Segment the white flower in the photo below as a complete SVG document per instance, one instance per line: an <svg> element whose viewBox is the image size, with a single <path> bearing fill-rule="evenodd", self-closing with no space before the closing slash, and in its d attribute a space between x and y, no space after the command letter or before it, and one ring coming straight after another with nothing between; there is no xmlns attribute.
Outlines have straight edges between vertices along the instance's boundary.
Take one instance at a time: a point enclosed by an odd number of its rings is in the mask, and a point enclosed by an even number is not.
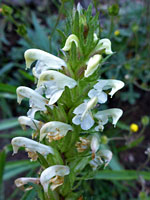
<svg viewBox="0 0 150 200"><path fill-rule="evenodd" d="M50 98L49 105L51 105L55 103L61 96L64 90L65 90L65 86L69 87L70 88L74 88L77 84L77 82L73 79L59 72L51 70L50 70L43 72L40 76L38 82L38 86L36 87L45 87L45 94L47 98Z"/></svg>
<svg viewBox="0 0 150 200"><path fill-rule="evenodd" d="M71 34L67 39L65 43L65 46L61 49L64 51L69 51L71 47L73 41L75 44L77 48L79 45L79 41L77 36L73 34Z"/></svg>
<svg viewBox="0 0 150 200"><path fill-rule="evenodd" d="M17 153L19 148L21 147L25 147L25 149L28 153L28 156L31 157L31 160L36 160L38 156L37 156L36 152L37 152L43 155L43 156L47 156L49 154L54 154L53 148L49 146L47 146L38 142L34 141L34 140L23 137L17 137L13 138L11 142L13 149L13 154L16 154Z"/></svg>
<svg viewBox="0 0 150 200"><path fill-rule="evenodd" d="M94 73L98 67L101 60L102 60L102 56L98 54L95 55L89 59L88 63L87 64L87 68L84 73L84 76L87 77L88 77Z"/></svg>
<svg viewBox="0 0 150 200"><path fill-rule="evenodd" d="M42 127L43 123L40 121L33 119L30 118L26 116L20 116L18 119L19 122L23 129L25 130L25 127L28 126L32 128L34 130L38 130Z"/></svg>
<svg viewBox="0 0 150 200"><path fill-rule="evenodd" d="M38 76L39 76L43 70L44 71L45 71L49 69L62 69L62 67L66 67L66 65L65 61L51 54L39 49L27 49L29 50L25 51L24 55L26 63L26 69L30 68L33 62L37 60L38 61L34 69L34 71L37 77Z"/></svg>
<svg viewBox="0 0 150 200"><path fill-rule="evenodd" d="M64 176L69 174L70 172L70 170L68 166L62 165L56 165L52 166L46 169L42 172L40 177L40 181L43 187L45 192L47 193L48 192L48 188L49 184L51 184L50 188L52 189L50 190L55 190L58 186L62 185L64 181Z"/></svg>
<svg viewBox="0 0 150 200"><path fill-rule="evenodd" d="M65 136L66 135L68 131L73 131L73 129L71 125L57 121L53 121L49 122L45 124L44 125L41 129L40 132L40 142L46 135L49 140L50 143L53 140L58 140Z"/></svg>
<svg viewBox="0 0 150 200"><path fill-rule="evenodd" d="M72 112L77 115L72 119L72 122L77 125L79 125L80 124L82 129L84 130L88 130L89 129L94 125L94 121L92 116L91 109L96 105L97 101L97 97L95 97L90 100L91 101L85 102L81 104L77 107L76 106L75 110Z"/></svg>
<svg viewBox="0 0 150 200"><path fill-rule="evenodd" d="M28 184L29 183L39 184L40 183L40 179L38 178L26 177L23 177L16 179L15 182L16 187L20 187L18 188L23 187L24 190L24 185ZM32 187L29 187L25 189L26 191L32 189Z"/></svg>
<svg viewBox="0 0 150 200"><path fill-rule="evenodd" d="M111 97L111 99L113 95L119 90L124 87L124 83L123 82L119 80L115 80L111 79L105 80L102 79L97 81L99 82L94 85L94 89L91 89L88 94L89 97L92 98L95 96L97 96L99 104L100 102L101 104L106 102L107 100L107 94L104 92L102 91L105 90L111 89L111 92L109 94Z"/></svg>
<svg viewBox="0 0 150 200"><path fill-rule="evenodd" d="M18 87L16 91L17 93L17 102L20 104L23 98L28 98L29 100L29 106L32 108L28 111L27 115L32 118L34 118L35 112L40 111L46 111L46 109L45 104L46 106L48 102L45 98L35 91L27 87L21 86L19 87Z"/></svg>
<svg viewBox="0 0 150 200"><path fill-rule="evenodd" d="M95 157L94 159L90 161L90 164L94 171L95 170L96 170L98 166L100 166L104 165L105 168L107 165L108 165L112 158L112 152L109 150L101 150L97 152Z"/></svg>
<svg viewBox="0 0 150 200"><path fill-rule="evenodd" d="M102 110L104 111L98 111L94 116L95 118L99 120L99 125L97 128L96 126L95 128L97 132L98 130L98 128L100 126L102 128L99 128L103 130L103 125L104 125L108 122L108 118L111 117L112 119L112 123L115 127L116 125L116 124L121 116L122 116L123 112L121 109L115 108L111 108L113 109Z"/></svg>
<svg viewBox="0 0 150 200"><path fill-rule="evenodd" d="M111 49L111 41L109 39L105 38L100 40L99 40L98 44L96 46L95 50L93 51L98 52L104 50L105 54L110 55L108 54L113 54L113 53ZM96 38L95 35L94 37Z"/></svg>

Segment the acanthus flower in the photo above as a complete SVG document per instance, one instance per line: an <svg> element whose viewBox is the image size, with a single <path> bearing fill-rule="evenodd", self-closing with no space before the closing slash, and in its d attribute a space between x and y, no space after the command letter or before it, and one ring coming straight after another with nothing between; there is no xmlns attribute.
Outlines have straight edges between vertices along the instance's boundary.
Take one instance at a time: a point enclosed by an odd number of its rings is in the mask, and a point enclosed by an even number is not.
<svg viewBox="0 0 150 200"><path fill-rule="evenodd" d="M73 79L59 72L51 70L49 70L42 73L39 78L37 87L40 88L40 87L43 88L43 93L45 90L45 94L47 98L50 98L49 105L51 105L55 103L61 96L65 89L65 86L69 87L70 89L75 87L77 84L77 82Z"/></svg>
<svg viewBox="0 0 150 200"><path fill-rule="evenodd" d="M19 148L21 147L25 147L25 149L28 153L28 155L31 159L31 161L33 161L37 160L38 156L36 152L37 152L46 157L49 154L54 154L54 151L52 147L42 144L31 139L30 139L23 137L16 137L14 138L13 138L11 142L13 149L13 154L16 154L17 153Z"/></svg>
<svg viewBox="0 0 150 200"><path fill-rule="evenodd" d="M104 128L104 125L108 122L108 118L111 117L112 119L112 123L114 126L115 128L117 121L118 123L119 118L122 116L123 112L121 109L115 108L111 108L113 109L102 110L104 111L98 111L94 116L95 118L99 120L99 125L96 127L95 128L96 131L99 131L100 128L101 132Z"/></svg>
<svg viewBox="0 0 150 200"><path fill-rule="evenodd" d="M122 82L123 81L110 79L106 80L101 79L97 81L99 82L95 84L93 89L90 90L88 94L89 97L92 98L95 96L97 96L99 104L100 102L101 104L106 102L107 100L107 94L102 90L106 90L111 89L111 92L109 94L111 97L111 99L113 95L119 90L124 87L124 83Z"/></svg>
<svg viewBox="0 0 150 200"><path fill-rule="evenodd" d="M53 70L64 69L62 68L67 66L66 65L65 61L51 54L39 49L28 49L25 53L24 55L26 63L26 69L30 68L33 62L36 61L38 61L33 69L33 74L38 78L41 73L49 69L55 69Z"/></svg>
<svg viewBox="0 0 150 200"><path fill-rule="evenodd" d="M37 92L33 90L30 88L22 86L21 86L19 87L18 87L16 91L17 93L17 102L20 104L22 100L22 99L27 98L29 99L29 105L31 108L28 112L27 114L29 116L27 117L34 118L35 113L38 111L45 111L43 112L47 111L46 107L44 106L48 104L48 100L41 95Z"/></svg>
<svg viewBox="0 0 150 200"><path fill-rule="evenodd" d="M48 191L49 183L50 185L51 190L55 190L58 187L63 184L64 180L64 176L69 174L70 172L70 170L68 166L62 165L53 165L55 166L51 166L46 169L41 173L40 180L41 183L45 192L47 193Z"/></svg>
<svg viewBox="0 0 150 200"><path fill-rule="evenodd" d="M50 142L54 140L58 140L62 138L66 135L68 131L73 131L73 129L71 125L57 121L52 121L50 122L49 122L45 124L44 125L41 129L40 132L40 142L46 135L46 139L47 137L49 141Z"/></svg>
<svg viewBox="0 0 150 200"><path fill-rule="evenodd" d="M112 158L112 152L109 150L99 150L96 154L94 158L94 160L93 158L90 162L90 164L94 171L95 170L96 170L98 166L100 166L104 165L105 168L107 165L108 165Z"/></svg>
<svg viewBox="0 0 150 200"><path fill-rule="evenodd" d="M72 119L72 122L77 125L81 125L81 127L83 130L87 130L91 128L94 124L94 120L92 116L91 109L94 108L97 102L97 97L95 97L89 100L90 101L85 101L85 102L81 104L77 107L76 106L75 110L72 112L77 115Z"/></svg>
<svg viewBox="0 0 150 200"><path fill-rule="evenodd" d="M27 126L28 126L32 128L34 130L40 130L43 125L43 122L30 118L26 116L20 116L18 119L19 122L21 126L25 131L26 127Z"/></svg>
<svg viewBox="0 0 150 200"><path fill-rule="evenodd" d="M40 183L40 179L39 178L27 177L22 177L15 180L15 182L16 187L18 187L24 189L24 185L27 185L29 183L39 184ZM25 191L30 190L33 188L31 187L27 187L25 190Z"/></svg>

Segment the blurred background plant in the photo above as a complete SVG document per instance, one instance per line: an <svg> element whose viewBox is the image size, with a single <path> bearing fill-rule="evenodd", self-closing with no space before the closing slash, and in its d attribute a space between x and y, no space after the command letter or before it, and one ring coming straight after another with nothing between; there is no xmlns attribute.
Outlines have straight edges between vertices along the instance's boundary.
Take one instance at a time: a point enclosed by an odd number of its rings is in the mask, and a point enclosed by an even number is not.
<svg viewBox="0 0 150 200"><path fill-rule="evenodd" d="M79 2L87 9L90 2L93 4L92 11L93 14L98 13L100 22L99 31L100 38L109 38L112 43L112 48L115 53L104 65L102 77L123 80L126 85L124 90L117 93L116 98L110 101L111 107L116 105L124 110L124 115L115 130L110 127L103 132L103 144L109 143L115 156L110 165L110 169L106 169L103 173L97 174L95 182L89 178L88 184L82 183L82 188L84 199L96 200L97 199L142 199L148 199L150 179L150 173L146 173L149 169L150 160L149 145L149 133L148 129L150 117L150 103L149 99L150 95L150 58L148 54L150 51L150 27L149 23L150 17L150 2L147 0L136 0L132 1L128 0L107 1L101 1L96 0L90 1L85 0L81 1L69 1L65 0L58 1L54 0L50 1L46 0L41 1L37 0L10 0L0 1L0 66L0 114L0 118L1 122L0 131L1 144L2 150L0 154L0 195L2 199L33 199L36 195L35 189L25 193L15 188L13 181L18 175L23 175L32 176L38 168L38 164L29 162L22 153L17 155L18 157L11 158L12 148L9 144L10 139L16 136L26 136L31 134L31 130L23 131L19 125L17 117L26 113L27 109L27 102L23 102L22 106L17 106L16 99L16 88L21 85L25 85L33 88L34 80L30 73L25 71L25 64L23 58L24 50L31 48L38 48L49 52L58 56L58 51L60 47L60 38L65 41L66 36L71 29L67 16L70 16L73 6ZM16 161L19 156L22 160ZM140 175L136 170L141 171Z"/></svg>

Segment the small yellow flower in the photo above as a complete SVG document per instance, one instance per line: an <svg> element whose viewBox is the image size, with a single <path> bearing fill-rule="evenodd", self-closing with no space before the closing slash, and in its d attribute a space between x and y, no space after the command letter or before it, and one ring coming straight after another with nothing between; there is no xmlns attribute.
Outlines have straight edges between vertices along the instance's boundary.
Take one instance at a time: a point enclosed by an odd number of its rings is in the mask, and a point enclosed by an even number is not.
<svg viewBox="0 0 150 200"><path fill-rule="evenodd" d="M117 29L114 33L115 36L119 36L120 35L120 31L118 30Z"/></svg>
<svg viewBox="0 0 150 200"><path fill-rule="evenodd" d="M133 123L130 125L130 130L133 132L137 132L139 128L137 124Z"/></svg>

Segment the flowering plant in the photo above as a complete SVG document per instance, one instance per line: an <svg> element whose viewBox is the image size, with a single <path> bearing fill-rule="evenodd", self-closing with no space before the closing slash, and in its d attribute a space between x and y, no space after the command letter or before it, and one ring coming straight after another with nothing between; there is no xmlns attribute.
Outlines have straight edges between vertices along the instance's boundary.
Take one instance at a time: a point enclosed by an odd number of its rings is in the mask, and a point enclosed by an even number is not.
<svg viewBox="0 0 150 200"><path fill-rule="evenodd" d="M19 117L19 123L24 128L28 126L33 129L32 140L25 137L16 137L12 139L12 143L14 154L17 153L20 147L24 147L32 161L39 161L41 168L36 177L23 177L19 178L15 181L16 187L22 187L26 190L32 189L31 185L37 184L39 188L39 199L78 199L82 196L81 192L75 192L79 184L79 179L84 177L92 171L98 170L102 170L108 165L112 158L112 151L103 147L101 138L104 127L108 122L111 117L112 123L115 127L123 112L120 108L113 108L105 110L101 110L101 105L107 101L108 95L112 96L125 85L121 80L101 79L101 68L105 61L113 54L110 40L106 38L99 39L96 32L98 27L97 20L98 16L92 17L90 9L84 11L78 3L77 9L73 11L71 22L72 32L65 40L63 48L60 51L60 58L38 49L30 49L25 52L26 69L31 68L35 61L37 61L32 71L37 84L34 90L24 86L17 87L18 104L25 98L29 98L29 110L26 116ZM108 93L106 92L112 90ZM31 187L26 187L28 185Z"/></svg>

